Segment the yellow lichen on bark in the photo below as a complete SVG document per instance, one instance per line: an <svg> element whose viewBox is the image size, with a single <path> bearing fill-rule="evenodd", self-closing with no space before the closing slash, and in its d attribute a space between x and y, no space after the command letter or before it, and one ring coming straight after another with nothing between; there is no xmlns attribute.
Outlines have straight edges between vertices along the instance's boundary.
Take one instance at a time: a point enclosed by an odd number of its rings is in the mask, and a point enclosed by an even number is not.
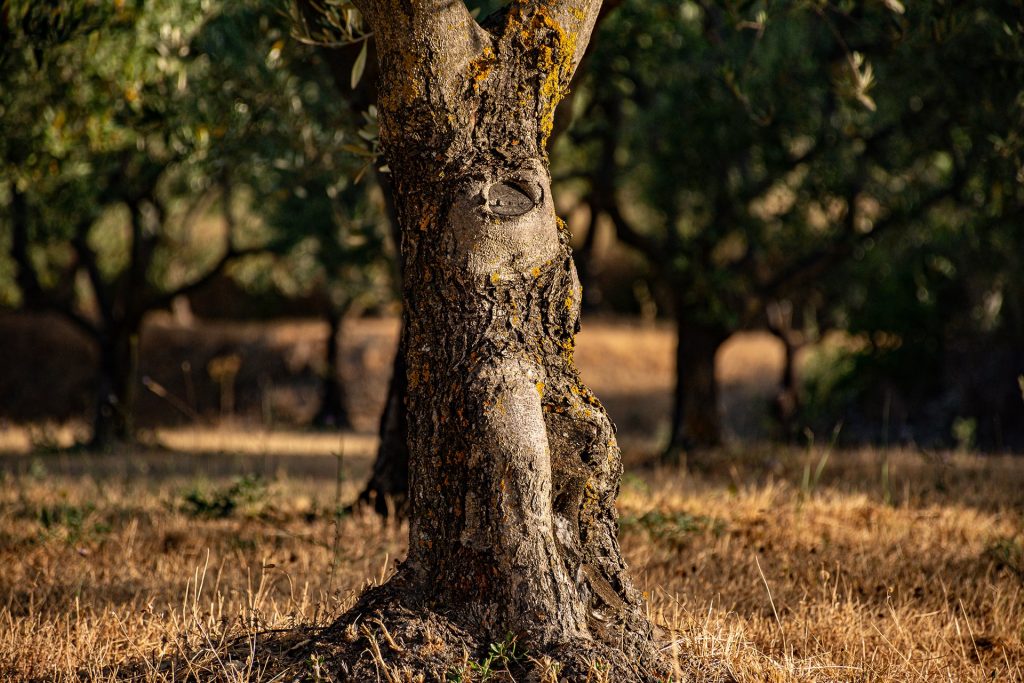
<svg viewBox="0 0 1024 683"><path fill-rule="evenodd" d="M390 67L394 70L388 80L388 87L381 90L379 100L382 109L389 111L395 111L414 102L421 94L420 82L423 78L422 72L422 59L415 50L403 50L392 54Z"/></svg>
<svg viewBox="0 0 1024 683"><path fill-rule="evenodd" d="M470 76L474 92L478 92L483 81L485 81L492 71L497 59L494 50L490 47L486 47L478 58L471 61L470 66Z"/></svg>
<svg viewBox="0 0 1024 683"><path fill-rule="evenodd" d="M577 33L566 31L552 15L548 7L543 4L538 4L528 18L524 17L526 3L519 1L510 16L507 30L516 34L526 50L535 52L537 56L537 67L542 79L535 95L538 119L539 145L544 149L553 130L555 109L567 91L572 72L577 43Z"/></svg>

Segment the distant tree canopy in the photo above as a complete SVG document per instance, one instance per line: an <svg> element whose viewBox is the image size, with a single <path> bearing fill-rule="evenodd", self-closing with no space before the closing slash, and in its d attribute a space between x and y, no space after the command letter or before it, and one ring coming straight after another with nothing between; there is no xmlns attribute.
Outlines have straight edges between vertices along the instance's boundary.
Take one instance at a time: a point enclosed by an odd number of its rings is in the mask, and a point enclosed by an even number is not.
<svg viewBox="0 0 1024 683"><path fill-rule="evenodd" d="M948 334L957 317L947 310L937 316L936 325L914 324L931 305L913 287L900 299L869 293L887 280L869 272L872 261L904 281L887 285L902 294L919 274L923 253L957 249L957 267L947 258L946 275L982 294L1019 280L1020 243L1011 227L1021 205L1022 56L1020 17L1002 2L959 7L944 2L761 4L627 0L606 22L596 42L575 135L592 212L608 217L621 241L642 253L671 305L679 330L678 386L670 452L718 443L721 438L713 367L715 351L735 330L766 325L765 307L781 300L812 315L807 324L824 324L853 332L887 333L913 355ZM981 255L1004 247L1012 254L993 261ZM877 318L883 307L889 310L888 322ZM941 273L928 279L941 289Z"/></svg>
<svg viewBox="0 0 1024 683"><path fill-rule="evenodd" d="M332 81L311 48L289 39L290 22L273 3L259 1L225 3L191 2L60 3L44 9L37 3L5 4L0 90L3 124L0 200L9 229L5 231L2 296L6 306L57 311L95 340L100 354L94 444L131 436L131 348L145 314L205 285L244 255L300 250L317 262L321 280L336 291L352 270L339 271L338 248L368 238L362 226L340 241L336 234L364 221L353 213L367 208L340 202L361 162L342 149L361 123L332 101ZM303 214L296 213L294 198L302 198ZM360 280L351 286L364 291L369 283ZM309 271L297 279L316 280Z"/></svg>

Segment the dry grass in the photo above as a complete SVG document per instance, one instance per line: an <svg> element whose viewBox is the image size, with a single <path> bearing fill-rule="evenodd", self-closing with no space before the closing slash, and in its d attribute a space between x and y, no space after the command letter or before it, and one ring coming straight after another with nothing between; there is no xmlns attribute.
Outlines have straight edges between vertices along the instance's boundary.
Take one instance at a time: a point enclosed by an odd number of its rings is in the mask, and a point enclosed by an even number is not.
<svg viewBox="0 0 1024 683"><path fill-rule="evenodd" d="M1024 466L1016 459L871 451L835 453L758 450L720 454L703 475L636 470L626 476L621 499L622 543L639 583L649 595L652 617L674 632L680 661L722 669L739 681L1024 681ZM336 502L350 500L369 463L367 451L345 457L341 484L333 444L304 443L307 454L189 455L161 452L106 456L6 456L0 466L0 680L174 680L272 680L281 673L331 681L314 657L290 673L268 668L261 630L305 627L272 645L285 650L342 611L364 585L385 577L404 551L404 529L381 525L374 517L345 517L335 524ZM254 471L263 477L255 482L239 476Z"/></svg>

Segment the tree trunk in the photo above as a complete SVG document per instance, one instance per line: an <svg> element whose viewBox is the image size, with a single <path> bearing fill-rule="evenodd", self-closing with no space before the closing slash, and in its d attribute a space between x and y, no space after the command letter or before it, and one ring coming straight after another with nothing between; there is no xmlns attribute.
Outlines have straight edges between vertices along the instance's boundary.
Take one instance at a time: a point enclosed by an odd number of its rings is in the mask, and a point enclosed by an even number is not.
<svg viewBox="0 0 1024 683"><path fill-rule="evenodd" d="M807 337L802 331L793 328L794 308L790 300L772 301L766 308L766 321L768 331L782 343L784 351L784 362L778 390L772 404L772 413L784 438L788 440L794 440L798 436L800 404L800 389L797 374L796 356L807 343Z"/></svg>
<svg viewBox="0 0 1024 683"><path fill-rule="evenodd" d="M345 388L340 376L339 348L341 343L341 334L344 317L349 306L336 308L332 307L327 314L328 330L325 357L325 367L322 385L320 406L313 420L315 426L350 430L352 426L347 407Z"/></svg>
<svg viewBox="0 0 1024 683"><path fill-rule="evenodd" d="M326 634L337 647L332 660L343 680L372 680L404 671L442 679L466 664L464 657L484 658L490 644L516 638L526 676L538 677L558 663L560 679L581 680L602 674L616 681L652 680L666 675L639 592L631 584L618 546L615 504L622 467L612 425L599 401L582 383L572 359L581 295L570 252L568 231L555 214L545 149L556 105L587 42L600 3L514 2L487 33L471 18L463 2L362 0L358 4L374 30L382 65L381 138L393 173L402 238L410 489L409 555L389 582L368 591ZM396 644L370 657L375 642Z"/></svg>
<svg viewBox="0 0 1024 683"><path fill-rule="evenodd" d="M404 314L400 339L392 365L393 369L384 410L379 423L379 444L371 475L353 507L371 504L377 513L386 518L393 512L400 518L407 515L409 478L408 424L406 409L407 382L404 347L405 329ZM393 242L398 255L395 279L400 283L402 279L401 233L394 196L394 189L389 175L377 172L377 177L383 194Z"/></svg>
<svg viewBox="0 0 1024 683"><path fill-rule="evenodd" d="M790 334L774 334L783 343L784 353L784 361L779 388L773 402L773 412L780 429L787 440L793 440L797 435L801 402L797 374L796 357L802 344L794 340Z"/></svg>
<svg viewBox="0 0 1024 683"><path fill-rule="evenodd" d="M695 320L684 311L677 312L676 380L669 446L662 458L667 464L678 464L685 453L719 446L722 440L718 385L715 375L715 359L718 350L728 337L730 333L719 325L703 323Z"/></svg>
<svg viewBox="0 0 1024 683"><path fill-rule="evenodd" d="M403 331L393 364L393 371L389 386L386 404L379 423L380 442L370 478L359 496L356 505L372 504L375 511L386 519L392 512L401 517L407 516L408 510L409 471L408 422L406 406L407 382Z"/></svg>
<svg viewBox="0 0 1024 683"><path fill-rule="evenodd" d="M135 413L136 393L134 383L137 357L138 326L125 325L106 328L97 336L99 359L97 370L95 410L93 418L92 436L88 446L91 450L107 450L116 444L131 442L135 436Z"/></svg>

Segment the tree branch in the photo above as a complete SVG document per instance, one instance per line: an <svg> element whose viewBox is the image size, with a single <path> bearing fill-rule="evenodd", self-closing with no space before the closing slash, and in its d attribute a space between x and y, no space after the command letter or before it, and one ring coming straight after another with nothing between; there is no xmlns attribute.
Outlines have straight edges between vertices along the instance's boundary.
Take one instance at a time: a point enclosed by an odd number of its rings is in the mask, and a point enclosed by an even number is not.
<svg viewBox="0 0 1024 683"><path fill-rule="evenodd" d="M438 89L445 99L453 97L462 86L462 77L469 73L469 65L491 42L491 38L472 17L463 0L354 0L354 4L362 13L373 31L384 74L392 89L397 83L407 86L394 89L397 95L407 97L426 94L426 89Z"/></svg>
<svg viewBox="0 0 1024 683"><path fill-rule="evenodd" d="M932 192L911 208L897 213L892 213L874 225L873 229L868 232L859 233L854 230L844 232L840 238L796 260L772 278L758 286L758 294L763 297L776 296L781 290L794 286L811 278L837 264L854 251L856 247L870 239L874 239L896 227L923 214L944 199L954 195L962 188L966 174L962 175L948 185ZM853 208L851 205L846 218L848 226L853 222Z"/></svg>
<svg viewBox="0 0 1024 683"><path fill-rule="evenodd" d="M568 78L571 78L586 52L595 25L601 12L602 0L531 0L531 4L544 11L551 17L565 34L570 44L575 46ZM620 4L613 1L614 5Z"/></svg>
<svg viewBox="0 0 1024 683"><path fill-rule="evenodd" d="M615 229L616 237L623 243L639 251L656 264L662 264L664 250L660 242L636 230L628 220L622 214L617 200L613 198L602 202L601 206L603 211L611 220Z"/></svg>
<svg viewBox="0 0 1024 683"><path fill-rule="evenodd" d="M87 220L81 220L76 228L71 242L80 263L84 267L99 308L100 314L104 321L110 321L113 316L113 305L105 282L99 269L97 256L88 243L88 231L91 226L91 222Z"/></svg>
<svg viewBox="0 0 1024 683"><path fill-rule="evenodd" d="M226 227L225 250L220 259L208 270L198 277L171 290L157 293L146 302L145 309L149 310L165 308L171 304L175 298L195 292L211 282L222 273L231 262L244 257L272 251L272 245L264 245L259 247L239 248L235 246L236 223L233 209L231 205L233 196L229 183L225 180L222 186L221 196L224 207Z"/></svg>

